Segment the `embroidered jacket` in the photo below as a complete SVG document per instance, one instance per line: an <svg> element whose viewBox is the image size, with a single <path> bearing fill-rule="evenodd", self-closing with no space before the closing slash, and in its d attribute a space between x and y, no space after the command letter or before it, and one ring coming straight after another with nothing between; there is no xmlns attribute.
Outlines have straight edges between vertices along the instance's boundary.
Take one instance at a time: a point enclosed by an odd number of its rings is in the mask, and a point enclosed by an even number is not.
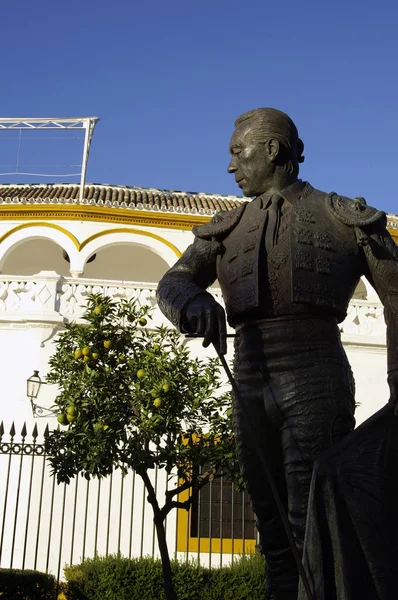
<svg viewBox="0 0 398 600"><path fill-rule="evenodd" d="M267 258L266 269L261 259L264 249L264 237L265 211L257 209L249 202L231 211L221 211L207 224L192 229L196 239L176 264L165 275L158 285L158 300L161 310L174 325L181 329L185 306L201 294L207 294L206 290L218 277L225 302L228 321L233 326L249 319L299 314L334 316L339 322L345 318L348 305L361 276L365 275L377 291L384 306L387 325L388 371L398 371L398 249L387 230L385 213L368 206L363 198L349 199L333 193L327 194L305 183L302 193L288 199L292 205L289 222L278 243Z"/></svg>

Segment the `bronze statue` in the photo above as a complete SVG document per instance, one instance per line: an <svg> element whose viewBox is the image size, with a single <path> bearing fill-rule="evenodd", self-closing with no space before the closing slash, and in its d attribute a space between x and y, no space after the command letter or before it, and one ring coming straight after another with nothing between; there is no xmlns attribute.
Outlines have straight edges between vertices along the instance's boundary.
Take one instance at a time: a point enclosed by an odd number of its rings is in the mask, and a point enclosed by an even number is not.
<svg viewBox="0 0 398 600"><path fill-rule="evenodd" d="M363 198L349 199L333 193L325 193L298 179L299 164L303 162L304 145L292 120L284 113L269 107L243 113L236 121L230 145L231 160L228 168L245 196L253 199L232 210L218 212L209 223L194 228L195 241L158 284L158 302L164 314L183 332L202 335L206 346L213 342L226 353L226 331L224 310L206 290L218 278L223 294L229 324L236 329L234 370L237 384L261 444L288 515L298 550L303 551L310 484L315 460L354 430L354 381L340 338L338 323L345 318L347 307L361 276L366 275L384 303L387 326L388 374L392 402L396 402L398 393L398 249L387 231L385 214L367 205ZM296 600L298 591L298 572L274 499L262 474L261 462L240 405L235 399L234 410L238 454L257 521L262 551L266 557L268 590L275 600Z"/></svg>

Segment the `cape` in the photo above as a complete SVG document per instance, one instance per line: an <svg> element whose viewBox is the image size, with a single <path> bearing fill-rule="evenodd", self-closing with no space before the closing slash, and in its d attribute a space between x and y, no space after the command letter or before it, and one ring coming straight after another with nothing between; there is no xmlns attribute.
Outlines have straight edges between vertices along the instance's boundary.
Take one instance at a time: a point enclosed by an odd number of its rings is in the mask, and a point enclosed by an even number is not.
<svg viewBox="0 0 398 600"><path fill-rule="evenodd" d="M312 590L313 600L397 600L398 550L398 417L394 417L394 405L388 404L327 452L315 463L311 485L303 561ZM298 600L308 600L301 584Z"/></svg>

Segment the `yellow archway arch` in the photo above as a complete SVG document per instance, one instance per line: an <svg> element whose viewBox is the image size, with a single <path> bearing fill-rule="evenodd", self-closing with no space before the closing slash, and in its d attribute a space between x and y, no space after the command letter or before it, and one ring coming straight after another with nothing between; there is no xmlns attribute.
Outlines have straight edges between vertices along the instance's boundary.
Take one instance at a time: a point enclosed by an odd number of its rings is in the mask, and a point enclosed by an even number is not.
<svg viewBox="0 0 398 600"><path fill-rule="evenodd" d="M78 251L82 250L88 243L100 237L120 233L130 233L150 237L159 241L171 249L176 255L179 258L182 254L176 246L163 237L153 233L132 228L117 228L109 230L103 230L90 236L80 243L78 239L73 234L63 227L56 224L44 222L31 222L19 225L4 233L0 238L0 244L14 233L25 228L38 227L42 227L51 228L61 232L71 239Z"/></svg>
<svg viewBox="0 0 398 600"><path fill-rule="evenodd" d="M157 240L164 244L168 247L175 253L178 258L180 258L182 254L175 245L170 242L166 239L158 235L151 232L144 231L133 228L117 228L110 230L103 230L92 235L87 238L82 242L80 246L80 250L93 240L103 236L120 233L136 234L149 237Z"/></svg>
<svg viewBox="0 0 398 600"><path fill-rule="evenodd" d="M44 227L54 229L64 234L69 238L70 238L78 250L80 251L81 245L76 237L70 232L66 229L56 224L49 223L45 222L33 222L29 223L26 223L19 225L4 233L0 238L0 244L14 233L18 231L26 228L37 227Z"/></svg>

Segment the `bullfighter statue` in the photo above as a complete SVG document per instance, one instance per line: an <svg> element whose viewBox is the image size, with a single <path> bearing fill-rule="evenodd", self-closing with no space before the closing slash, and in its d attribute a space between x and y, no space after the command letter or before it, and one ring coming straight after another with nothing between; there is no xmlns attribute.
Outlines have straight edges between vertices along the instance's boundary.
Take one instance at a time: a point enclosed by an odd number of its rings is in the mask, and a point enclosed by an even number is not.
<svg viewBox="0 0 398 600"><path fill-rule="evenodd" d="M362 276L366 276L383 302L387 326L388 380L392 402L396 402L398 394L398 250L386 228L386 213L367 205L363 198L352 199L333 193L325 193L298 178L299 166L304 160L304 145L292 120L284 113L272 108L259 108L237 117L230 145L231 160L228 169L249 201L232 210L218 212L209 223L193 228L195 241L158 284L158 299L162 312L182 332L204 336L204 347L214 342L222 353L226 353L226 326L224 310L207 290L218 278L224 298L228 323L236 330L234 372L239 390L285 507L298 551L303 552L309 494L314 463L324 453L337 444L354 429L354 380L340 337L338 324L345 318L348 305ZM262 473L261 461L241 406L235 399L234 412L238 456L256 517L261 549L266 558L268 591L274 600L296 600L298 592L298 571L273 497Z"/></svg>

